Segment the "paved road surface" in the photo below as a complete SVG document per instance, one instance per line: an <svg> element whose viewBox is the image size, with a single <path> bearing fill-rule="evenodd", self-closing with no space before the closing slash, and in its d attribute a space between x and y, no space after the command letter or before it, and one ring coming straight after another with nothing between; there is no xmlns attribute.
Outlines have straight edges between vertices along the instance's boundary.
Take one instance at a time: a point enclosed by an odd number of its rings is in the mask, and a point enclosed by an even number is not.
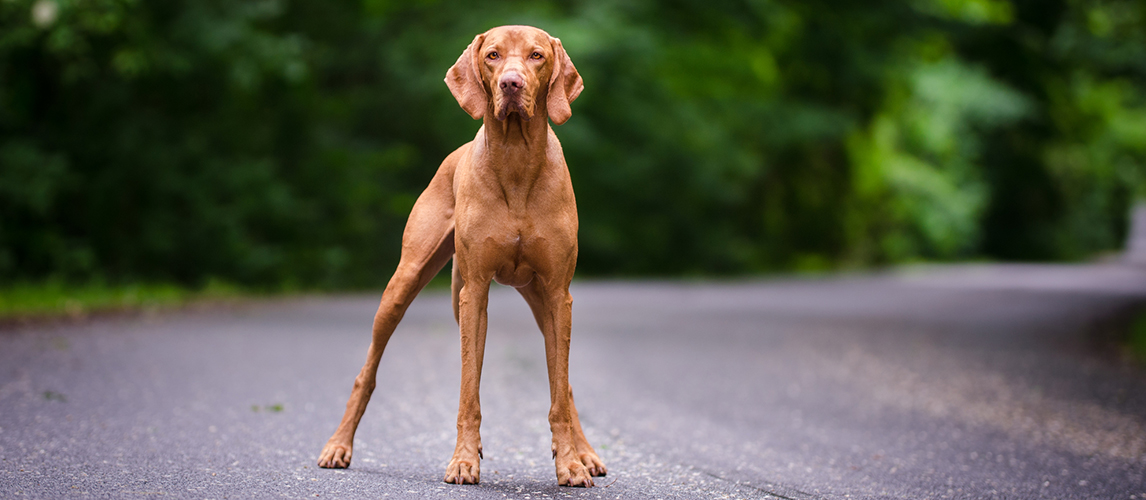
<svg viewBox="0 0 1146 500"><path fill-rule="evenodd" d="M511 289L493 287L483 391L485 458L479 487L440 483L453 446L459 375L459 346L447 295L429 292L414 303L384 356L377 392L359 431L352 467L346 471L321 470L313 462L335 426L364 355L376 296L303 298L240 307L0 331L0 498L532 498L904 498L1146 498L1146 372L1116 363L1093 339L1109 315L1146 301L1146 268L1098 266L963 266L814 280L790 279L725 283L591 282L576 284L571 378L587 435L610 469L590 490L555 487L546 419L548 403L542 340L523 301Z"/></svg>

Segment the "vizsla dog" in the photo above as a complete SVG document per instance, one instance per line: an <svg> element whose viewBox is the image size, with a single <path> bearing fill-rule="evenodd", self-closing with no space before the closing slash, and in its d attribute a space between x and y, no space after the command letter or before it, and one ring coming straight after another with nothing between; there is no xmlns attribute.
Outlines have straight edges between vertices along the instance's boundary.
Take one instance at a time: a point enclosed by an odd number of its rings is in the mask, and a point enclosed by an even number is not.
<svg viewBox="0 0 1146 500"><path fill-rule="evenodd" d="M317 465L326 468L346 468L351 461L353 437L375 386L378 363L389 338L412 300L453 255L452 290L454 314L460 328L462 375L455 451L445 473L445 483L479 484L481 456L479 387L487 326L486 306L491 279L517 289L528 303L544 336L551 400L549 417L558 484L570 486L593 486L592 476L605 476L606 468L583 435L568 378L572 299L568 290L576 264L578 220L572 184L560 144L548 121L561 125L571 116L570 105L583 89L582 80L558 39L535 27L503 26L478 35L449 70L444 81L465 112L484 121L474 140L448 155L413 208L406 225L399 266L385 290L373 324L373 336L364 367L356 378L342 421L322 451Z"/></svg>

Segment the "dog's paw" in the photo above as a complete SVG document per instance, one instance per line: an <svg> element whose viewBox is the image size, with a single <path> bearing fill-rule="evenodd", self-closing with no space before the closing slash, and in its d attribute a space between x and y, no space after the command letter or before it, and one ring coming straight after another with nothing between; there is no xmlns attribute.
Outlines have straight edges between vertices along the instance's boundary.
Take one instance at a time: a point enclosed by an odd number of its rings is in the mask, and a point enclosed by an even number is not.
<svg viewBox="0 0 1146 500"><path fill-rule="evenodd" d="M347 468L350 464L352 456L352 446L338 443L328 442L321 451L319 459L317 463L320 468Z"/></svg>
<svg viewBox="0 0 1146 500"><path fill-rule="evenodd" d="M587 452L581 453L579 454L581 462L588 471L589 475L594 477L607 476L607 469L606 467L596 453L591 450Z"/></svg>
<svg viewBox="0 0 1146 500"><path fill-rule="evenodd" d="M462 459L455 456L448 465L445 477L444 482L458 485L467 484L479 484L480 480L480 468L479 459L470 460Z"/></svg>
<svg viewBox="0 0 1146 500"><path fill-rule="evenodd" d="M586 487L592 487L594 484L589 470L579 461L570 461L564 464L559 462L556 469L558 482L559 486Z"/></svg>

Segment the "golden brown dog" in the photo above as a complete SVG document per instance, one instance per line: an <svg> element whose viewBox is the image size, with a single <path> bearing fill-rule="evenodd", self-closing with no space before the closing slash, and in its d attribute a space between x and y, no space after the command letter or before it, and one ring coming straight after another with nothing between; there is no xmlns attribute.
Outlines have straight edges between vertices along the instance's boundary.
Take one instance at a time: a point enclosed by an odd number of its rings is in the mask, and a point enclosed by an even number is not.
<svg viewBox="0 0 1146 500"><path fill-rule="evenodd" d="M544 336L551 397L549 417L558 483L565 486L593 486L592 476L604 476L606 468L583 435L568 378L572 299L568 290L576 264L578 220L571 181L561 147L547 119L559 125L571 117L570 105L583 89L582 80L559 40L539 29L523 26L503 26L478 35L449 70L445 82L464 111L484 122L473 141L450 153L415 204L405 228L400 263L383 294L373 325L373 336L365 364L355 381L341 424L320 453L319 467L346 468L351 461L353 436L375 386L378 363L389 338L412 300L453 255L452 286L454 313L460 328L462 365L456 448L443 479L448 483L478 484L481 456L479 387L486 332L486 310L490 280L516 288L527 301Z"/></svg>

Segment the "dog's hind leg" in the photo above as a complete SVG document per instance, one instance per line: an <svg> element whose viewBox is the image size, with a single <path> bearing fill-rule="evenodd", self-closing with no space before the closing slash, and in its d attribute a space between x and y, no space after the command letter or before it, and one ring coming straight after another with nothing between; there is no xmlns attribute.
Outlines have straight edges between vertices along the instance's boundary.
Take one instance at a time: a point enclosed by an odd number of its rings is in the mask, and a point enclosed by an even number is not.
<svg viewBox="0 0 1146 500"><path fill-rule="evenodd" d="M337 429L319 454L318 465L325 468L347 468L351 461L354 434L375 387L379 362L388 341L407 308L421 289L438 273L454 253L454 234L452 180L456 153L448 158L413 207L404 232L400 263L384 292L373 323L372 341L368 350L366 362L354 382L344 415Z"/></svg>
<svg viewBox="0 0 1146 500"><path fill-rule="evenodd" d="M452 262L451 283L451 293L453 310L456 322L460 323L460 310L459 308L460 292L465 282L460 274L456 256L455 254Z"/></svg>

